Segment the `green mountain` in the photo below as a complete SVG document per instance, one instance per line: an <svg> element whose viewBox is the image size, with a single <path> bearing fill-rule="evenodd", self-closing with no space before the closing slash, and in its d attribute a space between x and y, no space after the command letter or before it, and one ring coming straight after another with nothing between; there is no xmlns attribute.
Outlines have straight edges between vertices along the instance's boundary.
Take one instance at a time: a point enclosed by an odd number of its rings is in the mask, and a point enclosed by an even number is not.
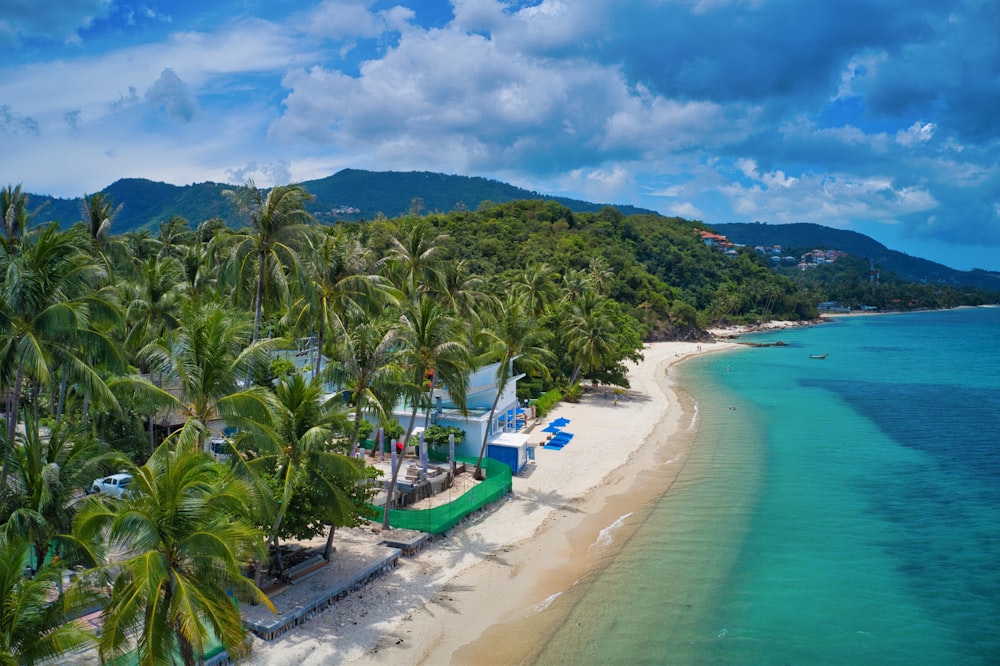
<svg viewBox="0 0 1000 666"><path fill-rule="evenodd" d="M556 203L575 213L597 213L608 205L540 194L491 179L426 172L376 172L353 169L346 169L328 177L301 183L315 198L309 209L320 221L328 224L341 220L376 219L380 214L392 219L407 214L448 213L454 211L477 210L485 202L499 204L525 200L542 200ZM965 272L889 249L863 234L811 224L770 225L762 223L745 224L716 224L714 229L736 243L747 245L780 245L787 250L802 252L817 248L838 249L873 262L884 272L891 272L908 281L968 286L991 291L1000 291L1000 273L977 270ZM121 179L101 191L123 206L111 230L116 234L142 229L157 230L160 224L174 216L183 217L194 226L205 220L219 218L235 228L244 224L222 192L235 186L210 182L179 186L142 179ZM30 194L29 209L36 213L35 222L57 221L66 227L79 220L82 197L68 200ZM657 215L653 211L627 206L612 206L624 216Z"/></svg>
<svg viewBox="0 0 1000 666"><path fill-rule="evenodd" d="M982 270L960 271L929 260L918 258L890 249L871 238L858 232L831 228L816 224L802 223L770 225L765 223L728 223L711 225L717 232L725 236L733 243L750 246L771 246L780 245L785 253L798 257L804 252L815 249L841 250L853 256L865 259L879 268L882 273L893 273L907 281L923 283L940 283L958 286L968 286L993 292L1000 291L1000 273Z"/></svg>
<svg viewBox="0 0 1000 666"><path fill-rule="evenodd" d="M516 200L537 199L555 201L575 212L597 212L606 205L544 195L490 179L423 172L380 172L346 169L328 177L301 183L315 198L309 209L321 222L329 223L339 220L373 219L380 214L390 218L410 213L447 212L454 210L477 209L482 202L503 203ZM121 179L101 191L123 206L113 225L113 233L122 233L143 228L155 230L163 222L174 216L184 217L194 226L207 219L221 218L234 227L243 224L222 192L235 186L216 183L203 183L179 186L142 179ZM81 199L62 199L30 194L30 209L37 212L36 221L56 221L67 227L80 219ZM633 206L614 206L625 215L653 213Z"/></svg>

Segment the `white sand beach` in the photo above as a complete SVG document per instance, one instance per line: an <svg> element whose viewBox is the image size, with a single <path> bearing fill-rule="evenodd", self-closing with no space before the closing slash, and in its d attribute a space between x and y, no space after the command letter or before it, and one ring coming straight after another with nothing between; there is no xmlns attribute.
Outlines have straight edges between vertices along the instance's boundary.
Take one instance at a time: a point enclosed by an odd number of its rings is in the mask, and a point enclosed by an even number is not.
<svg viewBox="0 0 1000 666"><path fill-rule="evenodd" d="M513 478L513 494L476 521L455 527L413 558L402 558L398 568L271 643L255 639L249 664L317 666L335 663L381 664L518 663L531 642L516 649L491 630L501 624L535 619L552 598L562 593L600 559L593 547L609 537L609 528L648 499L662 493L682 467L689 437L683 436L690 419L669 383L669 366L692 355L734 348L730 342L710 344L668 342L646 345L644 361L630 368L631 389L615 402L613 392L590 391L579 404L562 403L535 427L536 431L557 417L570 420L565 429L575 436L562 451L539 449L527 472ZM647 475L646 490L635 491Z"/></svg>

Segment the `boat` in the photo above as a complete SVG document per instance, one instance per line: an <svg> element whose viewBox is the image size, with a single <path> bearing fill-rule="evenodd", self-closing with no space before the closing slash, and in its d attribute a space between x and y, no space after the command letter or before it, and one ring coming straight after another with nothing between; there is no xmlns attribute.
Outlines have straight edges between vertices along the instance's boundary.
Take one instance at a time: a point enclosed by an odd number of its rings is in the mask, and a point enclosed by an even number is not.
<svg viewBox="0 0 1000 666"><path fill-rule="evenodd" d="M809 355L810 360L811 359L825 359L827 358L829 354L827 353L823 353L825 354L813 355Z"/></svg>

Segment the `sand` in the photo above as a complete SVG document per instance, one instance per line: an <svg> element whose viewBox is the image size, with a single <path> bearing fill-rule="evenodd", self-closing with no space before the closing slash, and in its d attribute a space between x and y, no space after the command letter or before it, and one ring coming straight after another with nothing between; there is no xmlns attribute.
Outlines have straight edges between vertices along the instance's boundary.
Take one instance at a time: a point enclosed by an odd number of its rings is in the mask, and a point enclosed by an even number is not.
<svg viewBox="0 0 1000 666"><path fill-rule="evenodd" d="M529 657L532 643L525 633L548 631L557 618L542 618L550 602L600 563L601 545L613 538L616 525L625 530L630 514L665 491L683 466L691 417L669 383L669 366L693 355L732 349L735 343L708 344L669 342L646 345L643 362L629 367L630 389L615 402L613 391L598 390L587 393L579 404L562 403L534 427L536 432L555 418L570 419L564 429L575 436L560 452L537 448L535 463L513 481L513 493L475 521L451 530L414 558L404 558L397 569L273 642L255 640L250 664L315 666L333 663L380 664L484 664L517 663ZM508 625L518 632L518 642L496 628Z"/></svg>

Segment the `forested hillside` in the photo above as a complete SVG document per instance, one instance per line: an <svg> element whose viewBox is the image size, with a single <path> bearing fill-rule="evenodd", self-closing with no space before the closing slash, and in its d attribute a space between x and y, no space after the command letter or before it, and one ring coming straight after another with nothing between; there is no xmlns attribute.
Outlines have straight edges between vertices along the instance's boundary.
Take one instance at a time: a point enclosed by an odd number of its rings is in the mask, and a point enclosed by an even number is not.
<svg viewBox="0 0 1000 666"><path fill-rule="evenodd" d="M806 223L772 225L761 223L728 223L712 225L717 232L727 236L732 242L750 246L768 246L781 245L784 251L797 257L802 253L815 249L837 249L875 265L883 272L895 274L902 281L940 283L956 286L967 286L990 291L1000 291L1000 274L981 270L971 271L959 271L940 264L893 250L865 235L855 232Z"/></svg>
<svg viewBox="0 0 1000 666"><path fill-rule="evenodd" d="M378 172L346 169L328 177L301 183L313 197L305 207L321 222L330 223L340 220L354 221L382 216L391 218L412 213L444 213L454 210L475 210L484 202L505 202L523 199L542 199L554 201L575 211L598 211L604 205L540 194L490 179L425 172ZM237 186L214 183L202 183L180 186L142 179L122 179L99 191L122 206L115 219L115 232L120 233L141 229L155 230L159 224L177 216L195 223L216 217L235 228L242 223L236 210L221 193ZM75 199L61 199L29 193L32 212L37 222L56 221L66 228L81 219L80 206L86 193ZM618 206L624 214L651 212L629 206Z"/></svg>

